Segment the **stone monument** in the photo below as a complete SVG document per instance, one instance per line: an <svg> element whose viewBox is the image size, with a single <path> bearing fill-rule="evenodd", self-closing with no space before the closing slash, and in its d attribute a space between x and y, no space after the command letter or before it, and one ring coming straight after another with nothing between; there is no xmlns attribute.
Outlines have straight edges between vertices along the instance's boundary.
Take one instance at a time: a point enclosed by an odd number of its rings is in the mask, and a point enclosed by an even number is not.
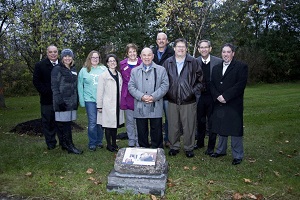
<svg viewBox="0 0 300 200"><path fill-rule="evenodd" d="M114 165L114 169L113 169L108 176L107 191L113 191L121 193L128 192L148 194L152 194L157 195L164 196L166 187L167 179L168 166L164 152L164 150L160 148L156 149L140 148L123 148L118 151Z"/></svg>

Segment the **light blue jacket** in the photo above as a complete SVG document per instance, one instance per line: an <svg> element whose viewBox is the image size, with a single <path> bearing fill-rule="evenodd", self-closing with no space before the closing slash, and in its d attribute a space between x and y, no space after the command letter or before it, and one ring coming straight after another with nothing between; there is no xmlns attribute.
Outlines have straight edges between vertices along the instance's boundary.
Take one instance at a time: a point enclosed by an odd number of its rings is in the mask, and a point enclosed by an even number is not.
<svg viewBox="0 0 300 200"><path fill-rule="evenodd" d="M96 102L97 95L97 91L98 79L99 75L108 69L103 65L99 65L96 67L92 67L90 72L87 72L87 68L85 67L82 68L79 73L78 78L78 90L79 102L81 107L85 107L85 102Z"/></svg>

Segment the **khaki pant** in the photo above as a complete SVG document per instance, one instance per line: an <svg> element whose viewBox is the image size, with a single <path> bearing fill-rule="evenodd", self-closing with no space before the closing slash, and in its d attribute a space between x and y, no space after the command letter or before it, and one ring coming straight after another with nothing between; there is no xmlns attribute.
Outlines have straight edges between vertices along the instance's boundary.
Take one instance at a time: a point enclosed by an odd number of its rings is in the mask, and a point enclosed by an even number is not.
<svg viewBox="0 0 300 200"><path fill-rule="evenodd" d="M194 103L183 105L179 105L169 102L168 111L168 132L169 140L171 145L170 148L175 150L179 150L180 148L180 138L182 134L183 136L184 151L192 151L194 148L195 139L196 125L196 113L197 107L196 102Z"/></svg>

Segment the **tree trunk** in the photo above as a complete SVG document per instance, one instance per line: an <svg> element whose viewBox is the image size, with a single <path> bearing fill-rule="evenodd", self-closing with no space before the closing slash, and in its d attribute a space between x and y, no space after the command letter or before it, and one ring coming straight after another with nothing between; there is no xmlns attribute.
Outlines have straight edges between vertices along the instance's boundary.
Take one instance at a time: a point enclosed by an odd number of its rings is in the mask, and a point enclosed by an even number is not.
<svg viewBox="0 0 300 200"><path fill-rule="evenodd" d="M1 68L0 70L0 109L6 108L4 94L4 90L2 76Z"/></svg>

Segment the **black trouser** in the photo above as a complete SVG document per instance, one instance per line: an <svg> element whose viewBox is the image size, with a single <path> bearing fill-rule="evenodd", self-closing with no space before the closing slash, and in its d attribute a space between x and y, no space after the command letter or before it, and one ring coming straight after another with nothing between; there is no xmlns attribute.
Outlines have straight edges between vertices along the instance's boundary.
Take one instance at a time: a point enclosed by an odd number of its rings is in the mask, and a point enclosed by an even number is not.
<svg viewBox="0 0 300 200"><path fill-rule="evenodd" d="M41 103L41 110L42 128L43 134L45 138L45 141L48 147L55 147L57 143L57 141L55 137L55 135L57 131L56 128L57 130L55 119L55 114L53 109L53 105L42 105ZM59 141L60 144L61 142L61 135L58 133L57 133Z"/></svg>
<svg viewBox="0 0 300 200"><path fill-rule="evenodd" d="M151 148L163 148L163 143L162 124L162 118L136 118L137 129L138 135L138 140L140 147L143 147L150 148L149 139L148 141L149 131L148 124L148 120L150 120L150 132L151 144Z"/></svg>
<svg viewBox="0 0 300 200"><path fill-rule="evenodd" d="M208 150L213 150L215 146L216 140L216 134L211 133L211 116L213 109L213 99L211 95L209 94L201 94L200 98L197 105L197 121L198 125L197 127L198 131L197 144L199 147L204 146L204 140L206 133L206 131L208 131L209 137L208 146Z"/></svg>
<svg viewBox="0 0 300 200"><path fill-rule="evenodd" d="M117 148L116 140L117 132L117 128L105 128L105 135L107 143L107 147L109 148L114 147L112 148Z"/></svg>

